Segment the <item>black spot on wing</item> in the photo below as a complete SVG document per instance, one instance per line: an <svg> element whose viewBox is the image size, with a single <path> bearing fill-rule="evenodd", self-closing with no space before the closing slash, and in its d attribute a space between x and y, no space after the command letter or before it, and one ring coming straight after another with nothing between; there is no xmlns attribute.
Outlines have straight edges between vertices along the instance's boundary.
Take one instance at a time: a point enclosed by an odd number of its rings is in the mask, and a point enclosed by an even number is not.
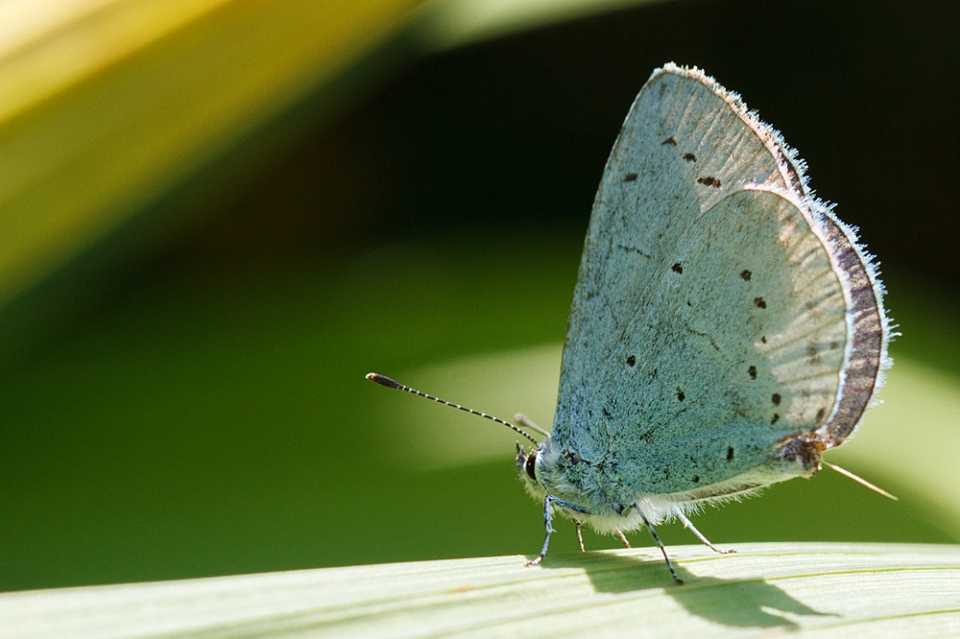
<svg viewBox="0 0 960 639"><path fill-rule="evenodd" d="M819 422L823 419L826 413L826 409L822 407L817 410L816 419Z"/></svg>
<svg viewBox="0 0 960 639"><path fill-rule="evenodd" d="M638 177L638 173L626 173L623 179L624 182L631 182L636 181Z"/></svg>
<svg viewBox="0 0 960 639"><path fill-rule="evenodd" d="M777 393L774 393L771 398L771 400L774 405L778 405L781 403L782 399L781 395Z"/></svg>
<svg viewBox="0 0 960 639"><path fill-rule="evenodd" d="M660 145L669 145L676 146L677 142L673 136L671 136L663 141Z"/></svg>
<svg viewBox="0 0 960 639"><path fill-rule="evenodd" d="M727 462L731 461L734 457L734 451L733 447L728 447L726 457Z"/></svg>
<svg viewBox="0 0 960 639"><path fill-rule="evenodd" d="M720 188L721 184L720 180L714 177L710 176L706 176L698 178L697 182L709 187L716 188Z"/></svg>
<svg viewBox="0 0 960 639"><path fill-rule="evenodd" d="M696 160L696 156L692 153L687 153L682 156L682 159L688 162L695 162Z"/></svg>
<svg viewBox="0 0 960 639"><path fill-rule="evenodd" d="M756 297L753 301L756 307L760 308L761 309L766 309L767 305L763 297Z"/></svg>
<svg viewBox="0 0 960 639"><path fill-rule="evenodd" d="M636 360L635 356L631 355L627 357L626 361L627 365L631 367L635 366Z"/></svg>
<svg viewBox="0 0 960 639"><path fill-rule="evenodd" d="M677 391L677 399L682 402L685 400L685 395L682 389L678 388Z"/></svg>
<svg viewBox="0 0 960 639"><path fill-rule="evenodd" d="M681 263L677 262L670 269L679 274L683 274L683 269Z"/></svg>
<svg viewBox="0 0 960 639"><path fill-rule="evenodd" d="M770 423L772 424L770 425L776 424L779 419L780 415L775 413L772 418Z"/></svg>
<svg viewBox="0 0 960 639"><path fill-rule="evenodd" d="M739 273L741 274L739 274L742 279L746 281L750 281L752 276L752 272L750 270L744 269L744 270Z"/></svg>
<svg viewBox="0 0 960 639"><path fill-rule="evenodd" d="M748 374L752 380L757 378L757 370L756 366L752 365L751 364L748 368Z"/></svg>

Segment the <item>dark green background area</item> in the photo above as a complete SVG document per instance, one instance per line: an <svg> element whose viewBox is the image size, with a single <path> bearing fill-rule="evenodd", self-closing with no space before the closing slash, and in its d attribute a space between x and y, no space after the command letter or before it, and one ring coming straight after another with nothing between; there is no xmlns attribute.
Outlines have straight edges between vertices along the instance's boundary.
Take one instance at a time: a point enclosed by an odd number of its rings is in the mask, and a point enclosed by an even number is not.
<svg viewBox="0 0 960 639"><path fill-rule="evenodd" d="M302 263L248 275L241 284L226 276L144 283L19 362L6 365L1 400L5 423L19 426L4 432L1 563L5 588L181 577L382 561L535 552L542 538L541 508L524 493L514 472L511 446L505 444L502 462L424 473L396 468L398 452L383 449L391 423L383 421L382 403L412 401L362 380L368 369L389 370L446 357L560 339L576 264L575 246L554 252L526 247L530 263L520 270L488 258L488 248L458 249L448 237L434 244L400 244L335 264ZM894 504L828 472L811 481L792 481L746 502L706 511L697 524L718 542L777 540L955 541L929 522L930 515L908 486L884 485L903 499ZM564 523L554 541L556 552L575 550L573 528ZM693 543L691 535L675 524L661 531L668 543ZM590 547L615 547L613 540L588 537ZM508 254L524 248L504 243L499 248Z"/></svg>
<svg viewBox="0 0 960 639"><path fill-rule="evenodd" d="M6 590L435 558L537 552L542 540L541 508L521 490L508 445L501 462L437 471L401 469L381 408L386 402L411 401L362 380L369 370L389 372L465 356L562 341L589 207L607 155L630 102L653 68L669 60L700 66L743 95L811 164L812 185L854 224L888 271L889 305L904 334L891 351L959 375L957 176L960 10L953 3L670 2L530 32L415 61L396 61L379 85L346 105L334 123L312 124L309 102L145 212L167 223L137 223L4 312L0 394L0 589ZM936 519L936 509L909 485L883 485L902 498L892 503L826 471L812 481L793 481L695 519L701 530L721 546L746 541L811 540L956 542ZM562 522L552 552L575 551L573 527ZM668 524L660 532L667 544L696 543L682 527ZM617 546L587 534L590 548Z"/></svg>

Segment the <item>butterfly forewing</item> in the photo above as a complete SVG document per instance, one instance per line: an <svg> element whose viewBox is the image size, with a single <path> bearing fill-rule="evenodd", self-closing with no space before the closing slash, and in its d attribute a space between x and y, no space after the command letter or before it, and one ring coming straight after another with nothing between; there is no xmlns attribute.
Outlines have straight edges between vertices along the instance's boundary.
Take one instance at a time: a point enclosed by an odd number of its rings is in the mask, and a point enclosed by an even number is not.
<svg viewBox="0 0 960 639"><path fill-rule="evenodd" d="M848 339L845 291L822 237L810 230L815 222L801 179L780 148L776 134L754 126L737 99L695 73L673 69L656 73L637 97L610 157L594 205L569 322L552 444L594 464L610 463L639 491L662 494L691 490L724 481L771 462L777 444L794 435L811 432L836 411Z"/></svg>

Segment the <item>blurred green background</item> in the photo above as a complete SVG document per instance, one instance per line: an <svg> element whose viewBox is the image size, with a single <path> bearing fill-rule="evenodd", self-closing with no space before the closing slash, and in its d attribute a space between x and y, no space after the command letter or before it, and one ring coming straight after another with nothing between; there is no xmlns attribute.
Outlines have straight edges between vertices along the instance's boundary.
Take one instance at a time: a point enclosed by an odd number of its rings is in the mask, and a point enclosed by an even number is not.
<svg viewBox="0 0 960 639"><path fill-rule="evenodd" d="M960 540L960 259L960 218L954 186L960 165L960 5L950 2L697 0L668 2L409 0L239 2L224 0L6 2L0 14L0 590L190 577L376 562L537 552L542 539L541 508L523 493L513 469L513 434L484 421L375 386L362 378L371 369L507 419L521 409L544 427L550 424L565 324L592 198L627 107L653 68L669 61L703 67L774 124L809 163L813 187L851 223L882 263L891 314L900 326L888 386L855 438L828 457L901 496L894 504L830 472L772 487L762 497L704 512L695 522L715 542L814 540L956 542ZM552 552L576 550L572 525L561 521ZM697 542L681 525L666 525L660 533L668 545ZM589 548L616 547L614 540L587 534Z"/></svg>

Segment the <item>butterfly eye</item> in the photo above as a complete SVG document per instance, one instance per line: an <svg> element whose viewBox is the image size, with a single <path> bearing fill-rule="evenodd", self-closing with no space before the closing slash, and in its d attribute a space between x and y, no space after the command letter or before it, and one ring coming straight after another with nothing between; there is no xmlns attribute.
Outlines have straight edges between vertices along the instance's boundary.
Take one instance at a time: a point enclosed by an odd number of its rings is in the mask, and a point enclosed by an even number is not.
<svg viewBox="0 0 960 639"><path fill-rule="evenodd" d="M532 453L526 457L524 468L529 477L535 481L537 480L535 472L535 464L538 453Z"/></svg>

